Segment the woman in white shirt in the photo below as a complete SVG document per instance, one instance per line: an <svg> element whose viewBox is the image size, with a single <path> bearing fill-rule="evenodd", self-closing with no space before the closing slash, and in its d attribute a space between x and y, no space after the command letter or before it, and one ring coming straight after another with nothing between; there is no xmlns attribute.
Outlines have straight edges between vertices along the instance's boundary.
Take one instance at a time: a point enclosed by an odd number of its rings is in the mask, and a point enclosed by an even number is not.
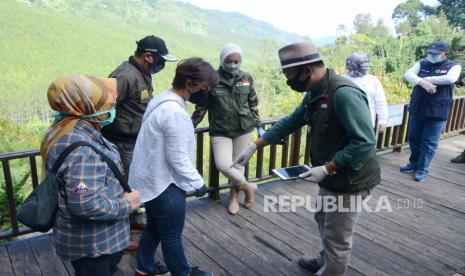
<svg viewBox="0 0 465 276"><path fill-rule="evenodd" d="M137 268L136 275L143 275L152 274L155 270L155 253L157 246L161 242L164 259L169 271L173 275L211 275L211 273L201 271L189 266L185 255L182 240L182 234L186 211L186 193L195 192L197 196L203 196L206 192L203 179L194 166L195 141L194 128L189 115L186 111L186 100L195 102L218 84L218 75L210 64L199 58L190 58L179 63L172 84L172 88L163 92L158 96L151 100L143 117L142 126L135 147L129 175L129 183L131 187L140 191L141 199L145 206L147 218L147 224L140 237L137 255Z"/></svg>
<svg viewBox="0 0 465 276"><path fill-rule="evenodd" d="M358 86L366 93L369 104L370 114L371 112L372 126L381 132L385 130L388 116L388 106L383 88L378 78L374 75L368 74L369 64L369 60L368 55L355 53L347 57L346 64L347 72L343 76L355 83ZM378 116L377 126L375 126L376 118Z"/></svg>

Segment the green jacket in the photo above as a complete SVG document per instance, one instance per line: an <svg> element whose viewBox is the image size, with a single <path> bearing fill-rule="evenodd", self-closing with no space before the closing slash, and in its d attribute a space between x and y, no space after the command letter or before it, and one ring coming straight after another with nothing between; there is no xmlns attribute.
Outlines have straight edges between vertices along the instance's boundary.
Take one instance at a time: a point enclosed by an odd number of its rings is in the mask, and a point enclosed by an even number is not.
<svg viewBox="0 0 465 276"><path fill-rule="evenodd" d="M209 128L209 132L211 136L237 137L253 130L260 122L260 118L258 112L258 99L254 87L254 83L250 74L242 71L235 77L225 72L220 68L218 72L220 79L219 85L212 91L207 104L201 106L197 104L195 111L191 117L195 127L199 124L208 110Z"/></svg>
<svg viewBox="0 0 465 276"><path fill-rule="evenodd" d="M116 109L116 116L114 122L101 130L104 137L114 142L121 142L129 144L135 144L142 123L142 119L149 102L153 98L152 91L153 92L151 75L144 72L138 65L134 58L131 56L128 61L124 62L111 73L108 77L117 79L117 88L119 94L117 98Z"/></svg>
<svg viewBox="0 0 465 276"><path fill-rule="evenodd" d="M366 94L350 81L338 75L330 69L326 75L314 89L305 96L300 106L289 116L282 119L266 132L263 137L268 143L277 143L283 138L306 124L310 125L310 150L312 166L320 166L331 160L342 168L335 174L327 177L318 185L328 190L341 193L356 192L371 188L380 183L380 169L375 150L375 135L372 127Z"/></svg>

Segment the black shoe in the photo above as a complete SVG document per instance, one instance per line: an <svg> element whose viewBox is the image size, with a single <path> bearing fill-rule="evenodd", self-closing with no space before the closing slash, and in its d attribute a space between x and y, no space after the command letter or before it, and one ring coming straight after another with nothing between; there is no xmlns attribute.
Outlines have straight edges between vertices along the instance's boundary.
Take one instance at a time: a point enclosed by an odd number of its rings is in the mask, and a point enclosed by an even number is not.
<svg viewBox="0 0 465 276"><path fill-rule="evenodd" d="M308 256L303 256L299 259L298 263L301 267L313 273L316 273L321 267L318 263L316 258L311 258Z"/></svg>
<svg viewBox="0 0 465 276"><path fill-rule="evenodd" d="M212 272L208 272L199 270L198 266L190 268L192 269L190 273L189 272L189 276L213 276L213 273Z"/></svg>
<svg viewBox="0 0 465 276"><path fill-rule="evenodd" d="M458 156L452 159L451 162L454 163L465 163L465 152L462 153Z"/></svg>
<svg viewBox="0 0 465 276"><path fill-rule="evenodd" d="M153 275L166 275L170 272L169 271L166 266L162 264L159 262L157 262L155 266L155 271Z"/></svg>

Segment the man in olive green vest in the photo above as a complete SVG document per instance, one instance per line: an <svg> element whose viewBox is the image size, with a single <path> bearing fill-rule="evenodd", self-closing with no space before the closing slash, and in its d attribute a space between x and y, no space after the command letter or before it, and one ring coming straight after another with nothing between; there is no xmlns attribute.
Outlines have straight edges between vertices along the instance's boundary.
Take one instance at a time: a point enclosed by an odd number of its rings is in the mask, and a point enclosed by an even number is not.
<svg viewBox="0 0 465 276"><path fill-rule="evenodd" d="M312 169L298 176L304 180L319 184L319 197L322 201L323 208L316 209L315 218L318 225L324 248L318 257L303 256L298 264L318 275L344 275L348 265L352 247L353 233L361 210L360 203L380 181L380 170L375 151L375 136L372 126L366 94L350 81L340 76L325 66L316 48L310 41L287 45L279 50L281 68L287 79L287 84L296 92L307 92L299 107L290 115L282 119L265 132L263 136L253 143L239 155L234 164L246 164L256 150L269 144L276 144L293 132L305 125L309 125L311 144L310 154ZM329 200L336 200L336 210L332 212L324 207ZM346 210L350 206L357 206L360 208L353 208ZM359 201L351 205L352 200Z"/></svg>

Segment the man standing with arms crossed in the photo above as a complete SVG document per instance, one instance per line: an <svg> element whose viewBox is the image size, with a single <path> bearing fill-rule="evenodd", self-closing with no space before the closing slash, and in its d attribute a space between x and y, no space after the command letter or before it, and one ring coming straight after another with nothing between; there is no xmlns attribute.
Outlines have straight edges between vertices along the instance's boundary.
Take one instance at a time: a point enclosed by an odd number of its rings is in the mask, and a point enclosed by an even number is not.
<svg viewBox="0 0 465 276"><path fill-rule="evenodd" d="M311 130L311 164L314 168L298 177L320 185L319 196L336 198L336 205L340 206L339 200L345 208L349 208L351 198L364 199L380 181L380 170L375 151L375 136L365 93L349 80L336 74L333 70L326 67L313 43L309 42L289 44L279 50L281 68L287 79L287 84L296 92L307 92L300 106L290 115L280 120L240 154L234 163L246 164L256 150L269 144L276 144L296 130L308 124ZM346 212L328 212L323 208L315 213L315 219L318 225L323 247L319 257L302 256L298 264L317 275L344 275L348 265L352 247L353 233L361 210Z"/></svg>
<svg viewBox="0 0 465 276"><path fill-rule="evenodd" d="M150 35L136 42L137 48L134 55L117 67L108 77L117 79L118 96L116 106L116 116L114 122L102 129L102 135L116 145L121 157L126 178L129 174L129 170L136 141L142 122L142 118L145 112L149 102L153 97L152 79L151 75L159 72L164 69L166 61L172 62L178 59L170 54L163 39ZM131 241L130 245L125 251L133 252L137 251L138 241ZM138 221L136 212L133 212L131 221L134 227L134 220ZM143 223L135 222L137 228L143 228Z"/></svg>

